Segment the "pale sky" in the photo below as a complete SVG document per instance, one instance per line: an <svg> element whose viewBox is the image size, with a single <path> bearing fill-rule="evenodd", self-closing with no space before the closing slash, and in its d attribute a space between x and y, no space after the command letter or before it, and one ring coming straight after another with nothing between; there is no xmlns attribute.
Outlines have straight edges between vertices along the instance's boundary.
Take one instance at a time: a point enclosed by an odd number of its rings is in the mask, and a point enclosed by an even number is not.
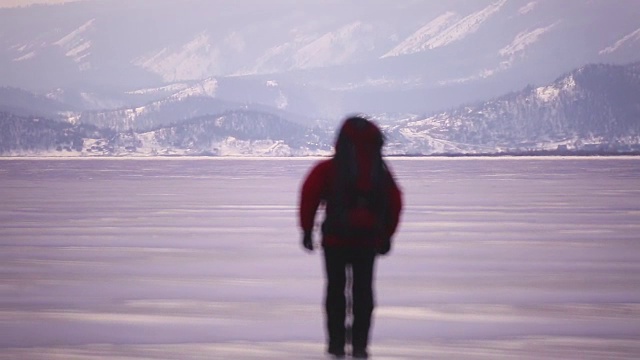
<svg viewBox="0 0 640 360"><path fill-rule="evenodd" d="M17 7L21 6L25 6L35 4L52 4L69 2L78 1L82 0L0 0L0 8Z"/></svg>

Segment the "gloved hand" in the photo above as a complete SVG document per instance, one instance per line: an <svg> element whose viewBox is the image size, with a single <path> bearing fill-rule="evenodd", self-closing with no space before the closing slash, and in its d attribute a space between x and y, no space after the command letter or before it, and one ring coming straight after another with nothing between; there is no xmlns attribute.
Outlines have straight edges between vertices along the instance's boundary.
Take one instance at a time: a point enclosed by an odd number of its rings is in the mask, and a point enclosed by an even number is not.
<svg viewBox="0 0 640 360"><path fill-rule="evenodd" d="M388 238L382 242L377 249L377 253L381 255L385 255L390 251L391 247L391 240L392 239Z"/></svg>
<svg viewBox="0 0 640 360"><path fill-rule="evenodd" d="M312 232L310 231L305 231L303 237L302 243L303 247L309 251L314 251L312 237Z"/></svg>

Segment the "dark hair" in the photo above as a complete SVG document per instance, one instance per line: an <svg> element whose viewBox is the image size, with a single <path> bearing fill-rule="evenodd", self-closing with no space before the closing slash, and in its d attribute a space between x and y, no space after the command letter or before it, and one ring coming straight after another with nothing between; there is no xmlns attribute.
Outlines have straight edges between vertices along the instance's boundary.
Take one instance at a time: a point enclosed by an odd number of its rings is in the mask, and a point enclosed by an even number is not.
<svg viewBox="0 0 640 360"><path fill-rule="evenodd" d="M375 124L365 117L361 115L347 117L346 118L339 132L336 142L336 154L346 150L347 146L354 146L358 143L368 147L375 152L381 152L384 142L384 137L381 131Z"/></svg>
<svg viewBox="0 0 640 360"><path fill-rule="evenodd" d="M354 184L357 178L359 169L356 157L356 147L360 146L370 153L373 164L373 171L374 183L378 182L381 178L382 174L386 169L382 156L382 148L384 144L384 137L378 126L364 116L357 115L348 117L343 123L337 138L334 157L337 167L338 176L348 184Z"/></svg>

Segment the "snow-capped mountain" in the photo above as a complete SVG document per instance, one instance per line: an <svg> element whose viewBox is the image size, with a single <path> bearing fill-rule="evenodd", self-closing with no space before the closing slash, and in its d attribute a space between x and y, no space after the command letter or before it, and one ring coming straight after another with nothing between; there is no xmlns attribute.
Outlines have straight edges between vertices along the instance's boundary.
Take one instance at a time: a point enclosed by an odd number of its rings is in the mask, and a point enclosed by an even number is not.
<svg viewBox="0 0 640 360"><path fill-rule="evenodd" d="M312 125L319 122L313 118L291 112L288 108L300 108L306 104L307 108L314 106L303 101L296 103L299 93L285 93L276 81L266 81L260 82L244 80L208 78L199 82L181 83L159 88L140 89L127 93L131 96L146 97L154 97L158 100L134 106L122 107L116 109L94 110L72 113L68 117L69 122L87 124L114 129L120 131L129 130L144 131L182 122L197 117L238 110L247 111L257 111L274 115L301 124ZM250 94L242 90L250 86L253 90Z"/></svg>
<svg viewBox="0 0 640 360"><path fill-rule="evenodd" d="M601 145L613 150L635 148L637 141L637 97L637 63L640 59L640 8L633 0L477 0L368 2L329 0L307 0L303 5L287 0L257 0L223 1L88 0L61 5L0 9L0 87L0 111L5 128L3 152L39 151L85 155L108 154L250 154L275 155L316 154L330 151L335 124L348 113L363 112L375 116L388 132L390 154L453 152L469 153L553 149L583 149Z"/></svg>
<svg viewBox="0 0 640 360"><path fill-rule="evenodd" d="M253 111L234 111L220 114L199 117L171 126L139 134L140 144L144 152L155 154L172 153L191 153L223 156L228 155L283 156L303 155L328 153L331 149L330 145L326 141L326 135L319 128L306 127L283 119L275 115Z"/></svg>
<svg viewBox="0 0 640 360"><path fill-rule="evenodd" d="M589 65L570 72L543 86L531 86L491 100L469 104L424 116L411 115L399 120L400 115L375 117L387 136L386 154L394 155L430 154L527 153L538 151L558 151L562 153L579 151L622 152L639 152L640 146L640 61L627 65ZM331 124L305 119L278 109L254 105L237 107L214 98L203 96L215 94L213 80L209 80L209 86L177 87L164 99L136 108L127 108L109 112L91 112L71 113L70 121L56 121L32 115L19 115L0 111L0 150L3 155L27 155L86 156L115 155L147 156L151 155L280 156L318 155L331 153L335 127ZM153 92L168 89L146 89Z"/></svg>
<svg viewBox="0 0 640 360"><path fill-rule="evenodd" d="M6 156L27 156L31 155L48 156L158 156L185 155L232 156L296 156L329 154L331 150L330 132L316 126L305 126L287 120L273 114L251 110L236 110L213 115L200 116L175 124L167 125L156 129L135 131L131 128L119 131L108 128L101 128L87 124L58 121L28 116L20 116L0 111L0 154Z"/></svg>
<svg viewBox="0 0 640 360"><path fill-rule="evenodd" d="M62 156L70 154L77 155L86 150L86 143L98 138L110 139L115 137L116 133L108 129L101 129L88 125L74 125L66 122L29 116L22 116L0 111L0 154L5 156L18 155L18 156L52 154Z"/></svg>
<svg viewBox="0 0 640 360"><path fill-rule="evenodd" d="M222 1L86 0L61 5L0 9L0 85L24 88L44 94L73 93L78 108L87 109L141 105L140 99L155 100L149 97L117 96L145 89L163 89L212 78L237 80L247 99L258 90L251 84L272 81L279 84L281 109L317 117L336 117L352 111L375 112L426 112L439 110L516 90L530 84L541 84L551 81L560 74L589 63L626 63L640 59L640 10L635 1L585 0L558 1L554 0L399 1L379 2L308 0L302 5L286 0L260 1L256 0ZM256 96L254 102L273 107L273 99Z"/></svg>
<svg viewBox="0 0 640 360"><path fill-rule="evenodd" d="M524 152L542 150L593 150L597 149L616 151L640 150L640 87L640 62L625 66L603 65L589 65L564 75L548 85L536 87L532 86L489 101L469 105L424 117L417 117L402 121L390 129L394 141L402 143L402 150L411 153L473 153Z"/></svg>

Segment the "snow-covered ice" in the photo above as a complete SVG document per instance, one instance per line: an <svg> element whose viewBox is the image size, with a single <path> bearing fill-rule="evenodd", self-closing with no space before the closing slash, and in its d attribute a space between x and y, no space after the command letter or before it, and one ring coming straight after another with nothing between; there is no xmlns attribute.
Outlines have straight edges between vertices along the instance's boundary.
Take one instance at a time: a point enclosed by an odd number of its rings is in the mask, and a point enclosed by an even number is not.
<svg viewBox="0 0 640 360"><path fill-rule="evenodd" d="M323 278L320 253L309 255L302 250L295 212L300 181L315 159L148 158L144 159L0 160L0 359L324 359L322 302ZM374 359L637 359L640 355L640 158L586 158L406 159L389 161L404 192L406 207L392 253L377 263L377 304L371 350Z"/></svg>

